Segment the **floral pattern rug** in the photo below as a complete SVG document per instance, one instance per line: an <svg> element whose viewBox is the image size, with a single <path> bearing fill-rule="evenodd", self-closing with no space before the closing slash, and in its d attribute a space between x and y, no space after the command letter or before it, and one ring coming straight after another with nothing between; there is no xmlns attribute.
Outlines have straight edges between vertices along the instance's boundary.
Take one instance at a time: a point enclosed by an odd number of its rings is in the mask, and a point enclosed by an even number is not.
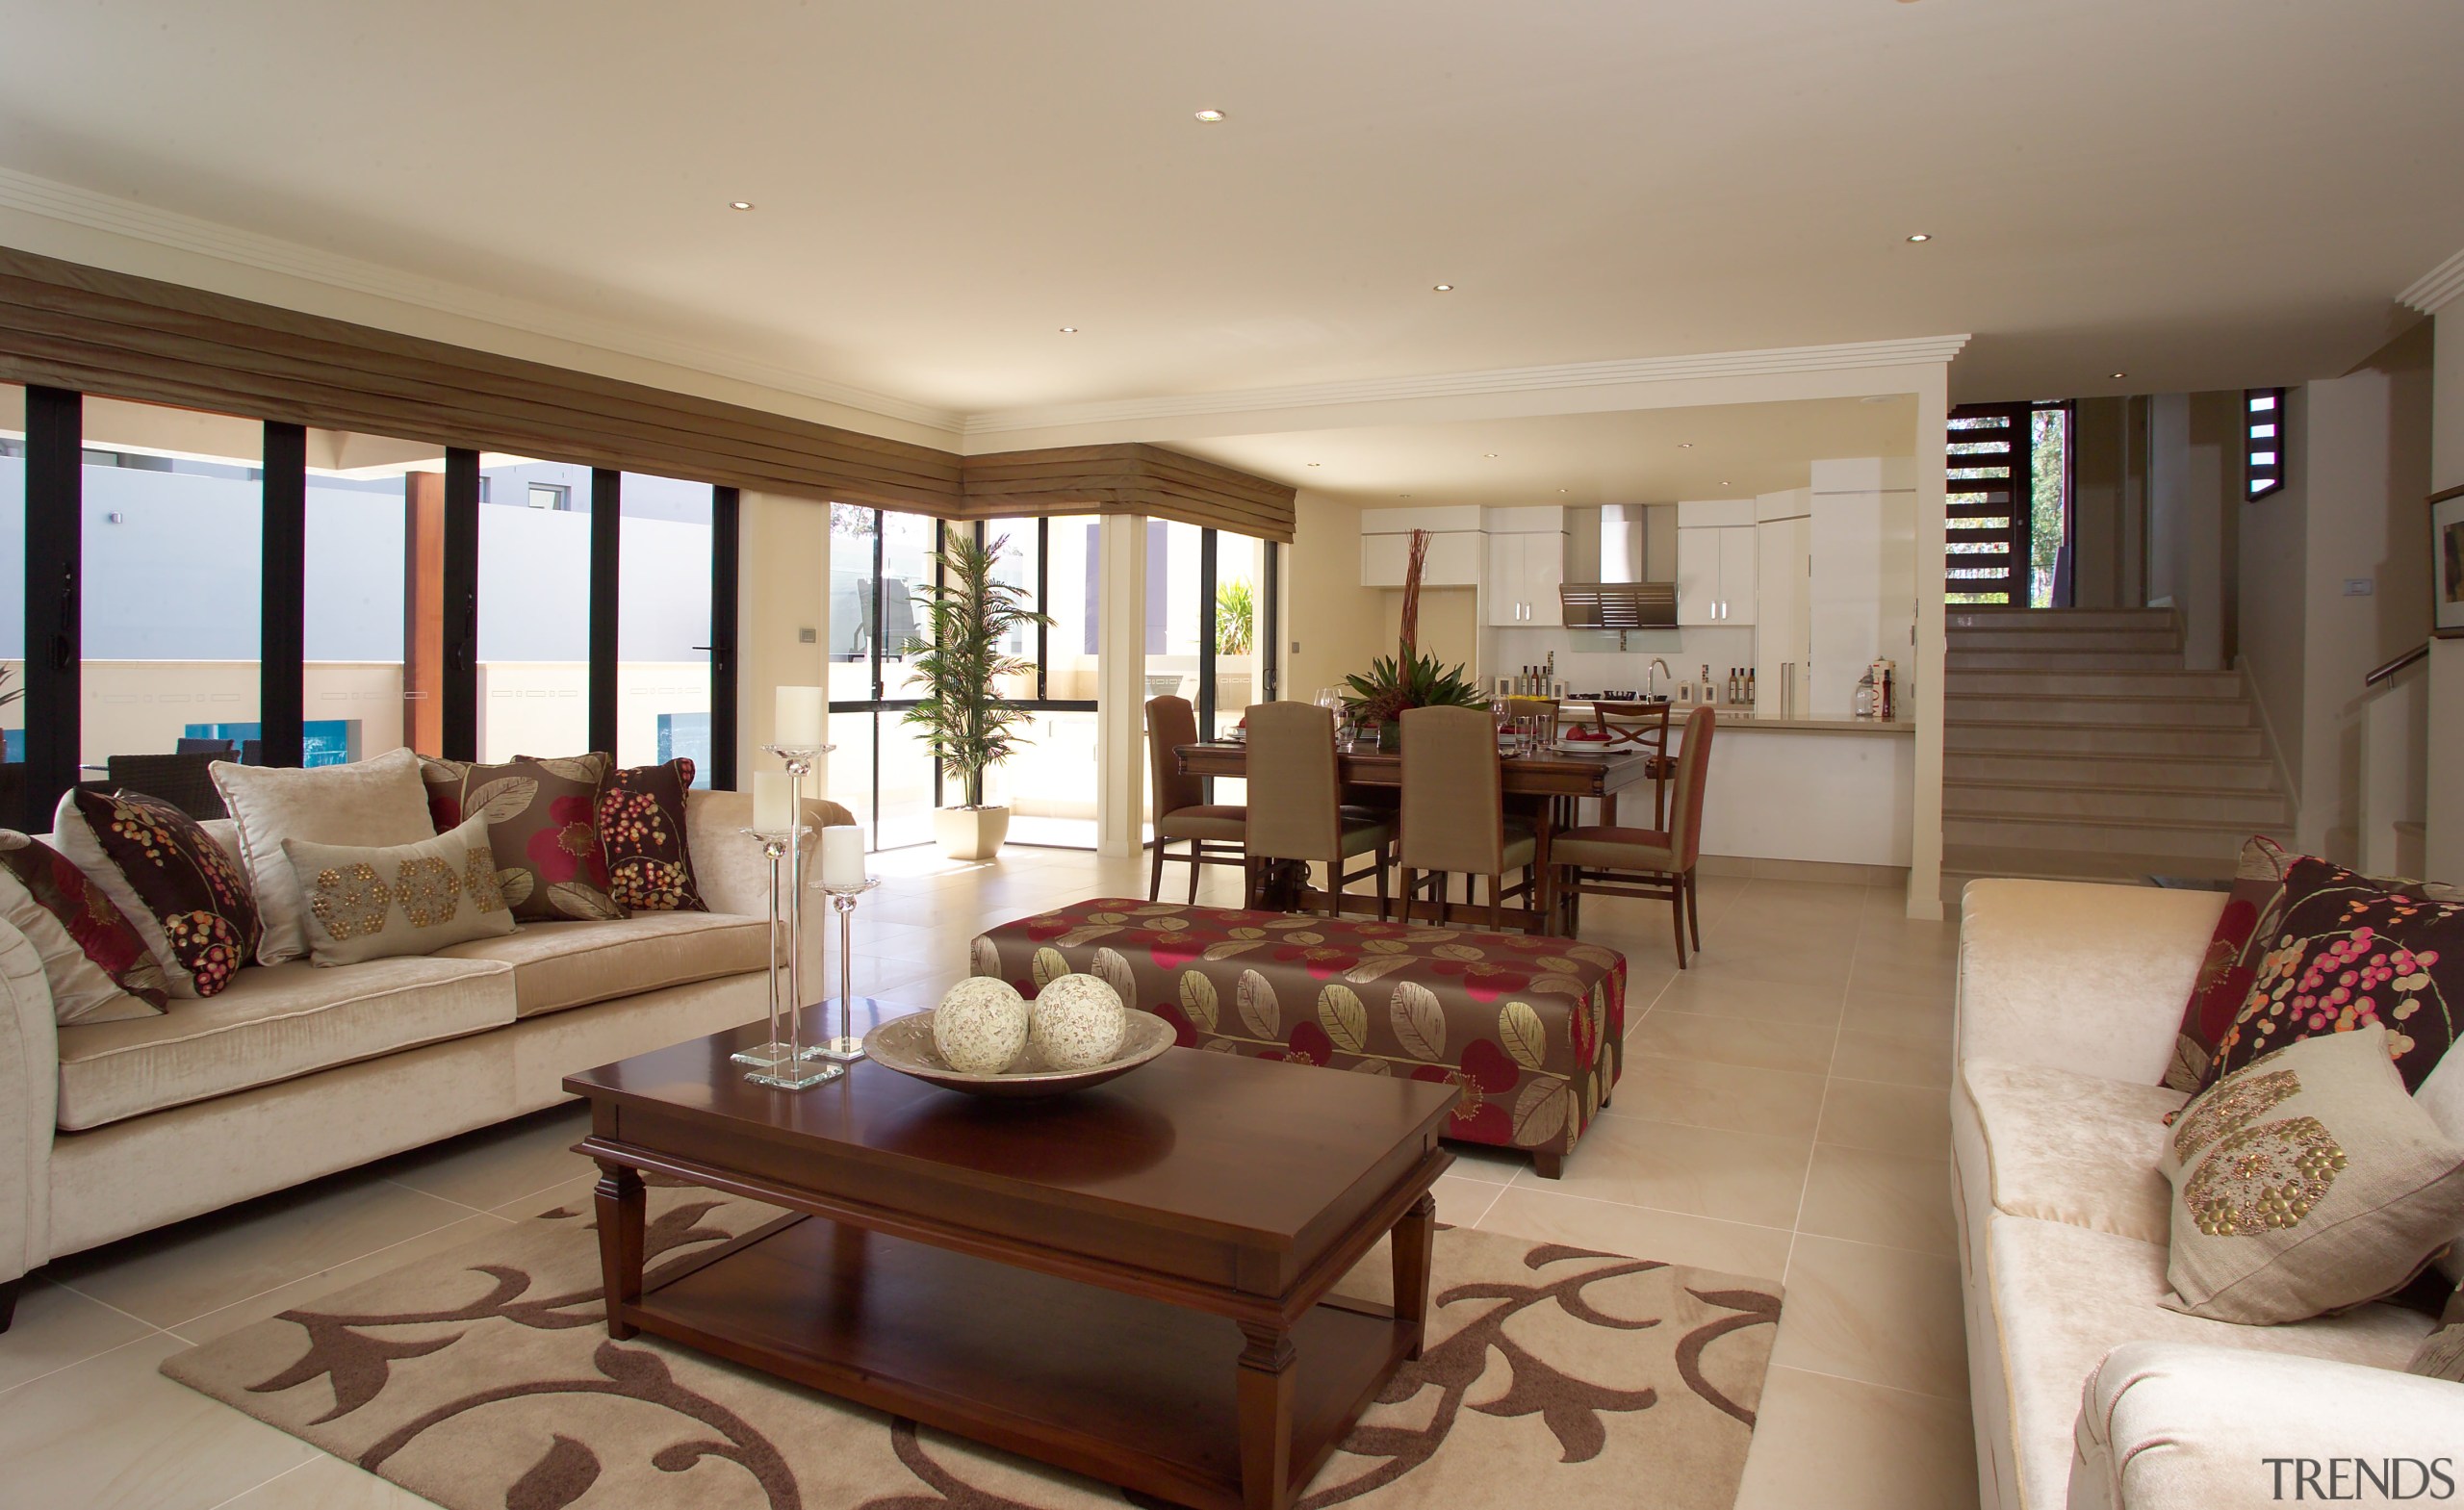
<svg viewBox="0 0 2464 1510"><path fill-rule="evenodd" d="M650 1337L613 1344L605 1335L591 1210L580 1201L168 1358L164 1373L452 1510L565 1510L570 1507L1061 1510L1148 1499L813 1393ZM1493 1234L1441 1228L1436 1238L1428 1348L1401 1371L1297 1502L1304 1509L1521 1503L1724 1510L1734 1502L1782 1305L1777 1285ZM780 1215L774 1209L688 1186L654 1186L648 1246L653 1274ZM1340 1288L1360 1299L1387 1299L1389 1262L1381 1244Z"/></svg>

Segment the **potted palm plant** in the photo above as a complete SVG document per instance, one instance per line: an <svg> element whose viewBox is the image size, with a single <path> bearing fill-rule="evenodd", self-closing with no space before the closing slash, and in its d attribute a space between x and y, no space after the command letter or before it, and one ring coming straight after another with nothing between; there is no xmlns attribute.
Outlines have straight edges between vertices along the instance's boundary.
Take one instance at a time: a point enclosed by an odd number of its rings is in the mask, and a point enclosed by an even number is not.
<svg viewBox="0 0 2464 1510"><path fill-rule="evenodd" d="M1217 706L1228 717L1237 720L1251 702L1253 687L1252 673L1246 669L1228 669L1224 663L1251 654L1255 647L1256 598L1252 584L1245 578L1236 577L1218 585L1212 629L1217 662Z"/></svg>
<svg viewBox="0 0 2464 1510"><path fill-rule="evenodd" d="M915 590L913 597L924 617L929 639L911 644L911 669L923 693L902 721L918 728L930 752L960 786L962 802L937 809L934 826L938 846L953 859L976 860L993 858L1006 839L1011 809L984 802L985 776L1024 743L1014 730L1032 715L995 691L1002 678L1033 674L1033 663L1003 653L1002 644L1022 629L1053 622L1029 606L1026 588L995 579L994 570L1008 544L1005 536L981 545L968 533L954 535L939 555L941 580Z"/></svg>

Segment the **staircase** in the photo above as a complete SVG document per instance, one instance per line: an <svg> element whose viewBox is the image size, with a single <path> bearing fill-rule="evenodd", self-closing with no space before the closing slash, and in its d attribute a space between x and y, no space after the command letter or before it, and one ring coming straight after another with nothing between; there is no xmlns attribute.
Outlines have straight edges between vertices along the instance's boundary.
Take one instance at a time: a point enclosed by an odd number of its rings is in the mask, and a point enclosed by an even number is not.
<svg viewBox="0 0 2464 1510"><path fill-rule="evenodd" d="M2241 844L2254 832L2290 839L2291 807L2264 749L2257 714L2238 673L2183 670L2178 623L2167 609L2019 609L1953 605L1949 610L1946 670L1943 898L1953 904L1970 878L2003 876L2145 883L2151 877L2230 878Z"/></svg>

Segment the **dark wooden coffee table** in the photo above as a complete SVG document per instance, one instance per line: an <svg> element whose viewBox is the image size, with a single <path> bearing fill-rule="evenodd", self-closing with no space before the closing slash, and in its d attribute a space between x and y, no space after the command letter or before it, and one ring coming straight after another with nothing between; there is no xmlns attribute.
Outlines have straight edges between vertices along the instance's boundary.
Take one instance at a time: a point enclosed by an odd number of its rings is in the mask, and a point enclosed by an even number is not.
<svg viewBox="0 0 2464 1510"><path fill-rule="evenodd" d="M564 1088L592 1103L592 1133L578 1148L599 1162L598 1220L612 1338L647 1331L837 1395L1137 1491L1194 1506L1277 1510L1291 1502L1424 1335L1436 1178L1452 1160L1437 1139L1456 1098L1453 1087L1178 1049L1103 1088L1044 1101L986 1101L937 1089L864 1061L841 1080L799 1092L752 1086L727 1056L758 1037L757 1024L570 1076ZM645 1170L781 1206L791 1215L663 1269L655 1289L643 1286ZM1394 1306L1330 1298L1329 1290L1389 1231L1394 1237Z"/></svg>

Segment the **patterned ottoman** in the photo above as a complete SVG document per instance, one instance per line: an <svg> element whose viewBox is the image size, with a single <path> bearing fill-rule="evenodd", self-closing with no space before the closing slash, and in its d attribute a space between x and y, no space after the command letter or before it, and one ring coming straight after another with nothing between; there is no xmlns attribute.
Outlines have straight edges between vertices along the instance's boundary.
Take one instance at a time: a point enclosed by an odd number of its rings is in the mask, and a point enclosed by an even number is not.
<svg viewBox="0 0 2464 1510"><path fill-rule="evenodd" d="M973 941L973 974L1007 979L1030 998L1059 975L1081 971L1107 979L1128 1004L1172 1022L1180 1045L1369 1074L1400 1074L1459 1086L1460 1099L1448 1132L1453 1139L1529 1151L1539 1174L1553 1179L1583 1130L1608 1099L1620 1068L1627 967L1621 954L1568 939L1100 898L1000 925Z"/></svg>

